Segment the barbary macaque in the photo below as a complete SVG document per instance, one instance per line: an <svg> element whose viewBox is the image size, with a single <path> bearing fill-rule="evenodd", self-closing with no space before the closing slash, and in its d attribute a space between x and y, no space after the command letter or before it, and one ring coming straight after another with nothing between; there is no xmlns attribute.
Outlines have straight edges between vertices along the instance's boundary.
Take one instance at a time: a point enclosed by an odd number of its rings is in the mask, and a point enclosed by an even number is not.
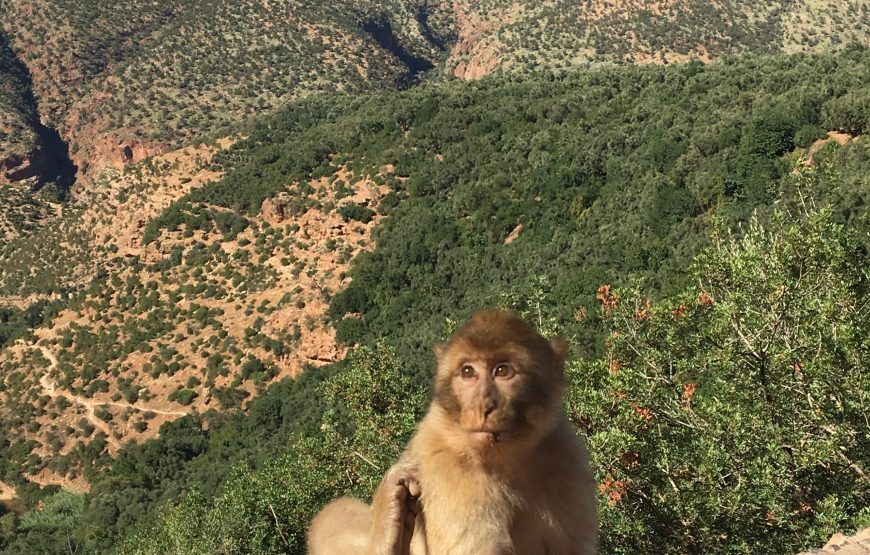
<svg viewBox="0 0 870 555"><path fill-rule="evenodd" d="M562 412L562 395L565 387L564 364L567 347L562 339L547 341L514 313L503 311L479 311L445 343L436 345L437 368L432 405L397 463L389 469L375 493L371 508L358 500L344 497L328 505L313 519L309 532L309 552L313 555L541 555L594 555L597 542L597 519L594 484L584 445Z"/></svg>

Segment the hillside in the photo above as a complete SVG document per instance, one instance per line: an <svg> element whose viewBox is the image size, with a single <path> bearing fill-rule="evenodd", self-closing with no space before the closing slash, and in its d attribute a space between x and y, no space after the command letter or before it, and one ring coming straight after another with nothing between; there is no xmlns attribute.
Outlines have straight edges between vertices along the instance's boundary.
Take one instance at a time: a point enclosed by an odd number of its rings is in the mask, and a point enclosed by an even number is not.
<svg viewBox="0 0 870 555"><path fill-rule="evenodd" d="M222 132L246 118L273 110L294 99L325 91L372 92L408 86L429 70L433 76L455 76L474 79L498 70L518 72L580 66L590 63L631 61L659 63L714 59L728 54L821 51L870 40L870 6L860 0L845 2L716 2L562 2L448 1L332 2L151 2L145 5L119 5L101 0L79 0L75 2L6 0L3 4L3 30L19 65L30 71L39 118L68 144L73 164L81 170L108 165L119 167L174 148L191 139ZM19 151L33 141L32 125L18 122L15 94L4 93L3 118L9 119L9 146L0 145L0 155L14 144Z"/></svg>
<svg viewBox="0 0 870 555"><path fill-rule="evenodd" d="M34 115L30 109L24 102L24 98L27 92L27 78L14 53L9 46L4 33L0 33L0 119L0 150L5 158L0 166L5 180L19 180L19 176L8 174L16 164L12 157L22 157L33 149L37 141L35 132L30 125Z"/></svg>
<svg viewBox="0 0 870 555"><path fill-rule="evenodd" d="M232 143L224 140L213 147L188 148L153 158L122 173L108 172L98 195L76 211L68 211L60 225L38 231L24 241L12 242L3 258L2 284L5 290L67 298L70 291L85 288L86 293L27 341L14 342L3 351L0 365L9 373L3 411L4 428L10 432L27 422L21 441L35 441L35 454L53 463L34 480L45 483L81 477L78 455L96 429L101 432L107 454L115 454L124 443L154 437L162 423L189 413L237 408L272 380L295 376L304 369L339 360L346 351L334 343L334 331L323 324L331 293L345 287L350 259L370 245L369 236L380 217L367 207L377 208L384 188L339 168L331 179L321 178L301 183L265 206L262 215L250 220L218 208L204 212L218 224L173 233L158 244L142 244L143 227L174 199L220 177L220 172L208 169L215 150ZM65 259L67 266L57 266L56 259ZM367 215L352 218L355 209ZM77 244L62 236L77 237Z"/></svg>
<svg viewBox="0 0 870 555"><path fill-rule="evenodd" d="M843 2L785 1L748 2L744 0L728 0L714 3L690 0L669 0L653 2L622 0L608 2L551 0L540 2L490 0L482 2L457 2L456 18L458 39L446 62L446 71L461 78L478 78L498 69L559 68L594 62L675 63L696 59L706 61L730 54L823 51L854 42L865 44L870 40L870 5L861 0Z"/></svg>
<svg viewBox="0 0 870 555"><path fill-rule="evenodd" d="M79 190L87 189L105 167L121 168L151 156L175 150L190 141L225 136L246 120L267 114L291 101L320 93L370 94L407 87L423 81L457 77L474 80L495 71L520 73L615 62L662 63L712 59L738 53L825 51L868 41L866 2L771 2L763 5L731 0L714 4L694 2L579 4L556 2L353 2L163 2L122 6L100 0L79 0L75 2L6 0L0 6L0 183L15 183L19 187L0 187L0 242L48 224L79 177Z"/></svg>
<svg viewBox="0 0 870 555"><path fill-rule="evenodd" d="M430 393L431 347L478 307L500 306L519 311L547 335L565 335L572 347L565 411L590 445L599 489L603 554L793 553L822 545L832 533L870 526L868 404L870 201L870 3L863 0L524 2L499 0L253 1L0 0L0 553L301 553L307 520L328 498L349 494L366 498L413 429Z"/></svg>
<svg viewBox="0 0 870 555"><path fill-rule="evenodd" d="M417 67L437 55L437 49L423 38L415 13L398 1L380 8L364 3L278 2L152 2L145 5L119 5L98 0L83 0L75 3L44 0L33 2L5 1L4 28L14 49L33 76L33 86L44 121L57 128L70 145L74 163L84 170L91 164L121 166L232 125L248 117L274 109L292 99L324 91L364 92L394 87L411 78ZM391 15L381 22L381 8ZM405 56L388 51L384 44Z"/></svg>
<svg viewBox="0 0 870 555"><path fill-rule="evenodd" d="M820 277L838 287L801 289L801 294L861 295L846 256L866 256L868 127L868 50L854 47L836 55L747 57L706 65L604 66L588 71L497 76L475 83L452 81L383 95L315 95L251 122L230 138L181 148L120 169L107 169L64 208L56 221L0 248L0 288L10 303L0 323L1 482L16 486L23 501L74 515L48 529L37 512L10 523L9 552L65 546L67 532L87 551L180 552L230 539L243 551L296 552L306 519L325 496L353 491L365 497L378 477L343 458L359 438L341 436L349 422L386 426L380 445L358 444L374 461L389 461L420 410L429 372L429 346L477 306L511 305L571 338L575 355L596 380L609 379L603 360L631 360L606 334L620 324L601 312L602 284L639 288L663 314L681 313L683 298L699 298L692 266L721 225L737 229L755 213L761 224L784 231L776 211L809 202L830 207L832 217L857 235L847 241L833 224L805 235L846 249L817 268L834 268ZM810 494L819 512L786 514L773 533L738 505L700 538L671 537L674 554L689 540L702 551L719 533L735 534L750 553L801 547L851 523L868 496L865 488L823 461L811 467L850 492L841 506L823 510L824 491L767 501L778 508ZM609 444L603 422L622 422L633 431L631 405L605 408L578 388L574 420L592 439L601 484L635 480L647 495L657 478L616 462L627 448L655 456L653 443ZM637 496L630 504L612 503L606 544L624 553L633 527L669 526ZM842 318L843 358L821 361L850 376L861 363L861 301L815 319ZM399 372L396 392L418 391L404 403L388 396L386 417L352 401L372 395L372 373ZM214 526L183 544L161 544L177 521L207 515ZM686 338L686 359L710 365L683 329L643 331ZM275 497L258 498L257 483L300 483ZM24 479L87 490L85 496L39 490ZM667 420L660 433L686 453L705 452L687 438L667 435ZM744 431L750 438L783 432L763 419ZM674 498L675 505L695 512L708 498ZM252 534L263 516L285 534ZM716 351L716 368L733 368L732 350ZM253 506L225 513L225 496ZM863 465L861 439L845 452ZM770 492L804 475L782 474ZM817 328L797 326L796 338ZM277 512L262 514L265 498ZM720 327L692 333L721 333Z"/></svg>
<svg viewBox="0 0 870 555"><path fill-rule="evenodd" d="M76 168L69 161L66 146L56 132L41 123L38 105L33 94L30 73L17 57L10 46L5 33L0 28L0 245L35 229L55 212L54 203L65 198L68 190L74 181Z"/></svg>
<svg viewBox="0 0 870 555"><path fill-rule="evenodd" d="M0 29L0 245L33 229L54 211L50 204L64 196L61 191L69 188L73 180L74 168L63 160L62 143L58 135L41 124L31 88L30 74L11 49L5 34ZM41 195L30 194L41 190Z"/></svg>

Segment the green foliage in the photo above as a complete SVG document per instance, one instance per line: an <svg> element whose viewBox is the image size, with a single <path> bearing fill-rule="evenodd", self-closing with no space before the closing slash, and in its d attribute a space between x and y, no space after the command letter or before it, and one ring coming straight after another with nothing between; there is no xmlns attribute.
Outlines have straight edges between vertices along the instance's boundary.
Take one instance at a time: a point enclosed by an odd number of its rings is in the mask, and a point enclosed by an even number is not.
<svg viewBox="0 0 870 555"><path fill-rule="evenodd" d="M0 306L0 347L8 344L20 337L29 330L34 329L53 319L66 303L59 301L40 300L35 302L24 309Z"/></svg>
<svg viewBox="0 0 870 555"><path fill-rule="evenodd" d="M169 395L168 400L175 401L184 406L190 405L197 396L198 398L198 393L190 389L181 389Z"/></svg>
<svg viewBox="0 0 870 555"><path fill-rule="evenodd" d="M62 490L45 499L43 508L39 511L28 513L22 517L20 525L25 530L43 531L49 533L53 530L59 529L70 531L84 509L85 501L83 496Z"/></svg>
<svg viewBox="0 0 870 555"><path fill-rule="evenodd" d="M816 140L825 138L827 135L826 130L821 125L815 124L807 124L802 127L795 133L794 140L794 144L799 147L804 148L810 147Z"/></svg>
<svg viewBox="0 0 870 555"><path fill-rule="evenodd" d="M338 212L346 222L353 220L359 221L363 223L367 223L371 220L375 213L366 206L355 203L349 203L339 207Z"/></svg>
<svg viewBox="0 0 870 555"><path fill-rule="evenodd" d="M870 128L870 94L865 90L850 91L841 97L829 100L823 108L823 119L831 128L840 130L853 135L866 134Z"/></svg>
<svg viewBox="0 0 870 555"><path fill-rule="evenodd" d="M25 513L16 524L17 529L14 542L4 547L3 540L11 536L6 534L8 530L0 529L0 548L5 547L12 553L63 553L76 552L82 545L81 538L77 537L75 532L85 508L85 496L61 490L44 498L42 509Z"/></svg>
<svg viewBox="0 0 870 555"><path fill-rule="evenodd" d="M179 504L163 509L155 525L134 535L122 544L119 552L127 554L225 553L304 553L305 530L311 517L329 500L345 494L368 496L379 481L383 473L394 461L413 431L423 403L422 391L413 389L392 349L380 345L375 348L362 347L350 355L348 370L325 383L322 389L329 406L321 425L322 435L319 439L295 437L284 456L271 460L256 471L244 466L236 468L215 498L208 500L195 491Z"/></svg>
<svg viewBox="0 0 870 555"><path fill-rule="evenodd" d="M778 211L769 230L754 219L736 234L716 230L710 247L698 256L692 271L696 284L672 298L651 304L640 289L601 291L603 319L610 329L606 350L600 359L571 364L568 406L572 419L587 433L603 495L601 513L604 553L721 553L725 544L729 553L787 553L823 544L832 532L859 524L851 519L870 503L870 486L861 472L870 466L870 442L866 433L870 380L866 370L870 357L867 266L852 237L825 212L803 215Z"/></svg>
<svg viewBox="0 0 870 555"><path fill-rule="evenodd" d="M351 271L352 284L333 298L330 313L342 340L351 343L395 336L398 352L410 361L410 370L425 380L426 346L438 338L443 318L461 320L476 307L495 305L503 292L518 292L536 275L546 276L554 285L554 302L567 316L594 303L594 290L603 282L617 283L627 275L643 277L655 294L676 292L686 283L685 266L704 245L711 214L717 214L731 224L743 220L753 208L771 204L792 166L783 156L793 148L796 131L820 121L827 93L818 91L818 78L833 84L837 96L867 89L856 79L869 60L866 49L834 57L840 62L850 61L828 74L824 57L755 58L697 67L608 67L525 80L491 79L473 87L440 87L397 95L387 113L412 122L408 132L394 135L396 175L410 176L400 193L407 195L379 228L377 250L358 256ZM596 350L596 319L585 319L582 346L589 355ZM751 74L754 83L751 95L731 94ZM518 240L506 245L504 240L522 224ZM359 121L368 118L365 106L355 111ZM349 143L350 152L366 147Z"/></svg>

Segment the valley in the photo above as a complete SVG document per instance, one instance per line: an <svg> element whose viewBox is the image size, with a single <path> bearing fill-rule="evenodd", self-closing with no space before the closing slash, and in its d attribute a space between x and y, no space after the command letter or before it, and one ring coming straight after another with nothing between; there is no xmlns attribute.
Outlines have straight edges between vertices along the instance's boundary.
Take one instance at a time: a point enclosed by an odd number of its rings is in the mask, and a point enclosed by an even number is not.
<svg viewBox="0 0 870 555"><path fill-rule="evenodd" d="M97 0L0 1L0 437L0 553L303 553L306 522L326 500L347 494L366 499L410 434L431 392L432 347L477 307L515 309L548 336L563 335L571 346L564 410L593 453L605 553L798 553L868 523L867 372L867 249L870 142L870 5L866 2L611 2L403 1L169 2L123 5Z"/></svg>

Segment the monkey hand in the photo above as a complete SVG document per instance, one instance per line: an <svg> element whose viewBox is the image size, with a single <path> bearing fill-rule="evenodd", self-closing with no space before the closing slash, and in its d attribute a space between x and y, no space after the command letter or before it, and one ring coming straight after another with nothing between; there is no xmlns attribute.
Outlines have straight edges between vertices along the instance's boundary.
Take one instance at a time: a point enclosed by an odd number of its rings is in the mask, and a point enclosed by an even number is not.
<svg viewBox="0 0 870 555"><path fill-rule="evenodd" d="M416 520L420 510L418 499L421 492L417 476L417 466L413 461L401 460L388 470L376 492L373 502L373 527L369 545L369 555L407 555Z"/></svg>

